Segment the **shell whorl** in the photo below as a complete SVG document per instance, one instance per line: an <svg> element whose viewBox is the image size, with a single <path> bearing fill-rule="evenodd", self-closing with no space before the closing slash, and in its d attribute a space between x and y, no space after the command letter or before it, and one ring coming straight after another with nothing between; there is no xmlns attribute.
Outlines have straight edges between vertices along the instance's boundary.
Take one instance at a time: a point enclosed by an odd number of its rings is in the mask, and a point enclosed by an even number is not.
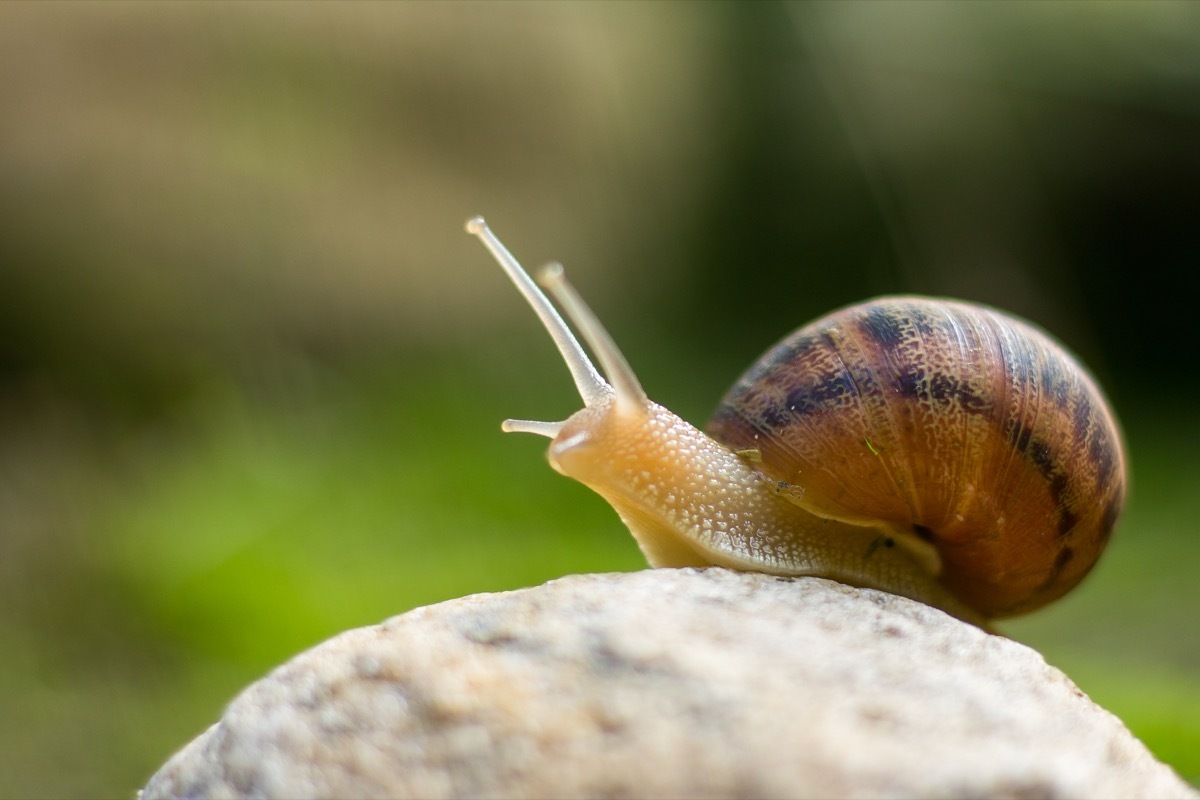
<svg viewBox="0 0 1200 800"><path fill-rule="evenodd" d="M1031 325L982 306L916 297L882 298L843 309L803 326L767 352L730 388L708 426L709 434L733 450L758 449L766 475L797 488L790 494L800 506L820 516L910 532L936 545L942 560L941 582L968 605L989 616L1006 616L1034 609L1063 594L1081 580L1098 558L1121 510L1126 487L1121 438L1105 400L1089 375L1062 347Z"/></svg>

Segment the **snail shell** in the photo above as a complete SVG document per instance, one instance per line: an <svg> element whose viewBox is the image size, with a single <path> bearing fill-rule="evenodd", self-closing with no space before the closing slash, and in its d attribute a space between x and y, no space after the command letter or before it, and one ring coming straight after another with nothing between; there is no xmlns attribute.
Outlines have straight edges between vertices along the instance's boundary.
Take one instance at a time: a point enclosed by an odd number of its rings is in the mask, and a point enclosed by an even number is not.
<svg viewBox="0 0 1200 800"><path fill-rule="evenodd" d="M1060 346L1031 325L979 305L917 297L884 298L838 311L796 331L760 358L729 391L704 433L651 399L602 325L554 265L540 273L557 309L479 217L466 226L483 241L543 322L570 371L585 406L561 421L507 420L502 429L551 438L547 456L554 469L591 487L614 507L653 567L719 566L782 575L812 575L904 595L976 624L1038 608L1076 585L1098 559L1124 503L1125 471L1119 432L1105 400L1085 370ZM577 330L599 362L597 369L574 334Z"/></svg>
<svg viewBox="0 0 1200 800"><path fill-rule="evenodd" d="M710 435L733 450L761 453L760 470L793 490L790 499L817 516L859 524L887 523L933 545L941 559L939 581L963 602L988 617L1013 615L1040 607L1074 587L1097 561L1121 510L1125 492L1125 472L1120 433L1101 393L1079 362L1045 334L1027 323L979 305L917 297L890 297L848 307L803 326L767 352L730 388L706 429Z"/></svg>

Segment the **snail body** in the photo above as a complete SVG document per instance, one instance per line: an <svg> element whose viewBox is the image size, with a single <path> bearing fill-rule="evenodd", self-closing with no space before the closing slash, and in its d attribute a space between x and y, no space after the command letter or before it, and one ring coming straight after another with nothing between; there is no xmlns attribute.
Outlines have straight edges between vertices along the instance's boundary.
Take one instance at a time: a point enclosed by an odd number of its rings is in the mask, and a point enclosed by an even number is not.
<svg viewBox="0 0 1200 800"><path fill-rule="evenodd" d="M562 422L506 421L503 428L551 437L548 459L556 470L589 486L612 504L653 567L718 566L782 575L815 575L910 597L977 624L1032 610L1064 594L1081 580L1102 552L1122 507L1126 479L1120 436L1106 400L1082 366L1047 335L1027 323L980 305L918 297L885 297L833 312L791 333L755 362L725 395L704 433L649 398L606 331L562 276L561 267L550 265L539 277L592 350L609 380L600 375L554 307L479 217L467 226L491 251L546 325L571 371L586 406Z"/></svg>

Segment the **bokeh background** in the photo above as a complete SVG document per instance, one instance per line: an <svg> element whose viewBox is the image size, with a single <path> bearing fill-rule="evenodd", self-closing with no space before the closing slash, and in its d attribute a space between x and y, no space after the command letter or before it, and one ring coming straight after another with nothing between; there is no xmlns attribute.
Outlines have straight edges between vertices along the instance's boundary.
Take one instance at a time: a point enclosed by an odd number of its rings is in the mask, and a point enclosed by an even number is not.
<svg viewBox="0 0 1200 800"><path fill-rule="evenodd" d="M1029 317L1059 336L1092 367L1122 416L1134 478L1127 514L1104 560L1077 593L1003 630L1039 649L1191 781L1200 781L1200 564L1196 306L1200 281L1200 5L1192 3L282 4L0 4L0 796L129 796L166 757L209 724L238 690L290 656L342 630L461 594L532 585L571 572L641 569L635 545L602 501L545 466L543 439L500 434L503 417L563 418L578 402L547 336L462 222L480 212L529 266L561 258L623 347L653 397L699 424L738 372L787 330L838 305L885 292L917 292L981 300Z"/></svg>

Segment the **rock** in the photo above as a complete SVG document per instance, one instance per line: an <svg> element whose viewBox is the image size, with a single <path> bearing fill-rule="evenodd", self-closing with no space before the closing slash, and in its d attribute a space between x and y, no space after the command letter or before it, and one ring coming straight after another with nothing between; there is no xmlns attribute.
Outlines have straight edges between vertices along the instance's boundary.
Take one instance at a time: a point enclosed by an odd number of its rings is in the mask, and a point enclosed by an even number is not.
<svg viewBox="0 0 1200 800"><path fill-rule="evenodd" d="M1034 651L906 599L813 578L788 579L709 568L575 576L523 591L473 596L411 611L377 626L349 631L297 657L245 691L218 722L170 760L149 782L141 798L192 797L824 797L1200 797L1125 729Z"/></svg>

